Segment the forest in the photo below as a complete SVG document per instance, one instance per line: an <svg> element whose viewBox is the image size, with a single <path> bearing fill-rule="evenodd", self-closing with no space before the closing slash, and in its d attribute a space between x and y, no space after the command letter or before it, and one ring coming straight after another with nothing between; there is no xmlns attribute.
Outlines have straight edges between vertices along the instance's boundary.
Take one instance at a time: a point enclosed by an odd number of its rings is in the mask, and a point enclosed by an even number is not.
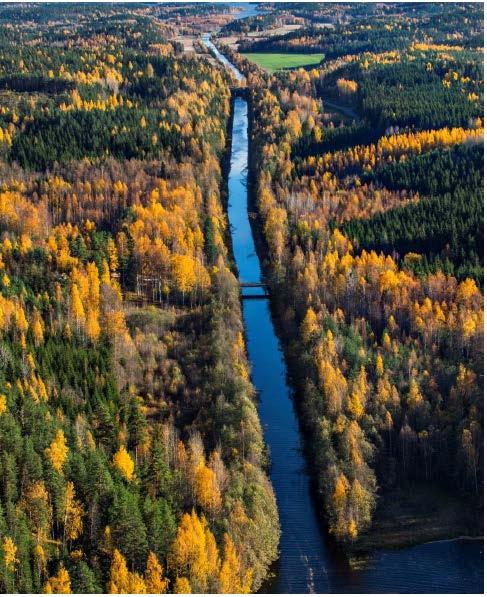
<svg viewBox="0 0 487 597"><path fill-rule="evenodd" d="M335 45L335 30L304 29L259 41L239 40L239 52L321 50L326 56L320 66L267 74L235 50L221 46L221 50L247 75L253 121L252 144L257 206L266 245L266 271L297 396L298 406L329 531L343 544L351 545L374 524L375 507L393 489L425 483L462 497L473 509L481 507L483 480L483 83L483 59L474 22L480 7L438 5L441 13L406 11L398 25L389 14L370 15L365 26L356 21L344 26L348 36ZM334 104L339 103L349 112L335 111Z"/></svg>
<svg viewBox="0 0 487 597"><path fill-rule="evenodd" d="M479 4L290 4L261 3L259 15L233 21L234 6L129 4L6 4L0 6L0 584L3 593L248 593L266 590L280 554L280 516L271 477L272 456L266 444L247 349L240 288L227 213L231 122L235 94L249 102L249 208L274 318L294 394L321 520L336 546L348 553L374 526L379 505L398 489L437 488L455 497L480 521L483 496L483 154L484 150L483 7ZM303 53L324 55L309 67L264 70L243 54ZM246 77L240 84L204 45L202 35L220 29L213 42ZM235 36L231 47L220 40Z"/></svg>
<svg viewBox="0 0 487 597"><path fill-rule="evenodd" d="M384 165L370 174L370 179L376 184L381 184L390 189L413 189L428 197L419 202L378 214L367 220L353 219L344 223L342 227L348 237L357 241L359 246L369 249L373 248L388 253L396 252L403 258L408 255L408 265L418 274L440 269L461 279L468 277L475 279L479 285L483 284L483 167L483 145L460 145L448 150L437 150L416 156L404 162Z"/></svg>
<svg viewBox="0 0 487 597"><path fill-rule="evenodd" d="M274 493L267 476L268 461L245 349L239 291L228 247L223 185L231 79L224 69L206 60L181 55L181 45L168 39L169 27L144 5L97 7L95 20L91 8L37 6L0 8L0 331L0 586L4 593L181 593L202 592L247 593L258 589L277 555L279 527ZM54 18L63 30L51 27Z"/></svg>

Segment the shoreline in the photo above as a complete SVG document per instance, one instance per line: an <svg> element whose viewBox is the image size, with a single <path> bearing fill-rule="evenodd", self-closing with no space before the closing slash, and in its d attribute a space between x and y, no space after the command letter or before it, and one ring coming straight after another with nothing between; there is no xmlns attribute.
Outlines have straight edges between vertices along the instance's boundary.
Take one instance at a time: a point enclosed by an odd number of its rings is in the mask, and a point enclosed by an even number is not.
<svg viewBox="0 0 487 597"><path fill-rule="evenodd" d="M398 549L444 541L452 541L467 538L474 540L483 538L483 513L479 501L456 496L443 489L423 483L418 483L402 489L397 488L385 493L382 497L375 512L372 525L369 530L361 535L348 549L350 554L369 552L385 548L390 549Z"/></svg>
<svg viewBox="0 0 487 597"><path fill-rule="evenodd" d="M473 534L483 539L483 510L477 506L468 510L475 513L467 524L459 522L465 509L465 502L472 506L471 502L432 485L428 487L421 483L415 484L405 489L398 488L384 492L374 515L371 527L352 544L340 544L335 542L328 532L321 494L317 486L315 476L311 473L311 479L314 497L323 529L328 538L346 558L358 553L368 554L381 549L396 550L441 541L454 541ZM292 348L293 339L282 326L281 313L282 305L279 300L278 285L272 284L273 272L266 256L261 217L257 207L256 194L255 158L257 153L251 131L254 115L252 100L249 104L249 174L248 212L257 216L250 218L252 232L264 275L270 280L270 307L275 329L284 352L290 384L293 390L293 401L298 417L307 464L311 472L315 468L311 454L313 448L307 433L307 424L302 415L302 404L298 397L303 390ZM399 494L410 497L414 494L416 502L412 509L404 509L399 513L395 507L393 512L384 517L384 510L391 506L397 506L397 498ZM440 494L448 506L435 514L434 509L435 503L429 500L428 496L436 497ZM421 499L428 504L427 512L421 517ZM397 515L410 518L405 524L397 524ZM395 524L394 529L383 529L385 521ZM453 523L445 522L454 512ZM415 524L410 522L413 517L419 519Z"/></svg>

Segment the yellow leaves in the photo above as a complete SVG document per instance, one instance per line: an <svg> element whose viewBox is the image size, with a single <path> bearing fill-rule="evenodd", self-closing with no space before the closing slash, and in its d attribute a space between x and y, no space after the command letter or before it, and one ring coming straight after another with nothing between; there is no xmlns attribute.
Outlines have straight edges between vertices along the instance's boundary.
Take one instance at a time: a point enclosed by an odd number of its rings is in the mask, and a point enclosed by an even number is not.
<svg viewBox="0 0 487 597"><path fill-rule="evenodd" d="M381 137L376 144L354 146L347 149L324 154L319 158L318 162L321 168L335 172L340 171L351 165L361 166L366 171L370 171L375 165L389 161L402 161L410 153L420 153L431 150L437 147L446 147L463 143L480 141L483 137L483 127L481 122L479 127L466 129L459 127L437 129L400 133Z"/></svg>
<svg viewBox="0 0 487 597"><path fill-rule="evenodd" d="M112 461L113 466L124 476L126 480L131 481L134 476L135 465L131 457L125 448L122 445L114 455Z"/></svg>
<svg viewBox="0 0 487 597"><path fill-rule="evenodd" d="M99 305L100 295L100 285L98 269L94 262L89 262L86 267L86 271L88 279L89 289L88 300L89 306L93 309L98 309Z"/></svg>
<svg viewBox="0 0 487 597"><path fill-rule="evenodd" d="M462 334L463 338L467 340L472 337L475 333L477 328L477 321L475 315L468 313L463 319L461 326Z"/></svg>
<svg viewBox="0 0 487 597"><path fill-rule="evenodd" d="M286 234L287 213L285 209L278 207L270 207L264 225L264 231L268 244L276 259L280 262L282 258L284 249Z"/></svg>
<svg viewBox="0 0 487 597"><path fill-rule="evenodd" d="M14 313L15 317L15 324L16 328L21 334L25 334L28 329L28 322L26 318L24 310L20 304L16 304L15 311Z"/></svg>
<svg viewBox="0 0 487 597"><path fill-rule="evenodd" d="M213 513L221 507L221 497L215 474L210 468L203 464L198 467L195 474L195 479L194 488L196 500L201 507L207 511Z"/></svg>
<svg viewBox="0 0 487 597"><path fill-rule="evenodd" d="M338 228L335 228L330 238L330 250L336 250L338 253L338 257L342 258L347 255L350 250L351 252L352 246L349 240L345 235L340 232Z"/></svg>
<svg viewBox="0 0 487 597"><path fill-rule="evenodd" d="M346 476L342 472L336 477L334 491L331 497L333 523L330 530L339 538L354 541L357 537L360 529L367 525L370 521L371 517L371 508L372 502L369 495L356 477L351 485Z"/></svg>
<svg viewBox="0 0 487 597"><path fill-rule="evenodd" d="M113 189L114 193L121 195L125 195L128 193L128 189L127 184L119 180L117 180L113 185Z"/></svg>
<svg viewBox="0 0 487 597"><path fill-rule="evenodd" d="M19 504L20 508L26 513L28 520L30 529L39 544L41 544L48 540L52 518L52 508L50 504L50 498L45 485L44 481L36 481L28 485L25 489Z"/></svg>
<svg viewBox="0 0 487 597"><path fill-rule="evenodd" d="M362 366L358 377L354 384L353 389L348 402L348 409L352 417L358 420L362 417L365 411L365 405L368 389L366 374L364 366Z"/></svg>
<svg viewBox="0 0 487 597"><path fill-rule="evenodd" d="M389 380L387 375L385 375L379 379L377 383L377 396L380 402L387 405L392 404L399 404L399 395L395 386L391 384Z"/></svg>
<svg viewBox="0 0 487 597"><path fill-rule="evenodd" d="M364 411L364 406L363 399L360 393L356 391L352 391L348 401L348 411L350 412L351 416L358 420L363 417Z"/></svg>
<svg viewBox="0 0 487 597"><path fill-rule="evenodd" d="M336 479L334 491L332 497L332 501L335 518L335 522L331 527L332 532L339 537L345 536L347 531L346 516L346 507L350 485L347 479L343 473L340 473Z"/></svg>
<svg viewBox="0 0 487 597"><path fill-rule="evenodd" d="M292 140L297 139L301 134L302 127L301 126L301 121L298 112L295 110L290 110L287 115L286 120L285 118L284 124L290 135Z"/></svg>
<svg viewBox="0 0 487 597"><path fill-rule="evenodd" d="M11 537L5 536L2 543L2 549L4 556L4 561L6 570L10 572L15 572L16 566L19 562L19 560L17 557L17 547L14 543Z"/></svg>
<svg viewBox="0 0 487 597"><path fill-rule="evenodd" d="M339 78L336 82L336 85L340 93L344 95L352 95L356 93L358 89L358 83L352 80L348 80L343 78Z"/></svg>
<svg viewBox="0 0 487 597"><path fill-rule="evenodd" d="M40 346L43 342L44 338L44 327L43 323L42 318L35 307L32 312L31 319L31 330L34 340L35 345L36 347Z"/></svg>
<svg viewBox="0 0 487 597"><path fill-rule="evenodd" d="M423 402L423 398L421 393L416 379L412 377L410 384L407 400L408 404L410 408L414 408L418 406Z"/></svg>
<svg viewBox="0 0 487 597"><path fill-rule="evenodd" d="M7 399L5 395L4 394L0 394L0 416L7 411Z"/></svg>
<svg viewBox="0 0 487 597"><path fill-rule="evenodd" d="M356 523L354 519L351 519L349 523L347 531L349 536L352 541L356 539L358 535L358 531Z"/></svg>
<svg viewBox="0 0 487 597"><path fill-rule="evenodd" d="M319 380L327 409L330 414L338 414L341 410L343 401L347 393L347 382L339 367L335 367L327 357L317 354L317 363Z"/></svg>
<svg viewBox="0 0 487 597"><path fill-rule="evenodd" d="M146 570L144 574L144 580L147 594L159 594L166 593L169 581L168 579L163 577L163 569L158 560L156 555L152 552L150 552L148 557Z"/></svg>
<svg viewBox="0 0 487 597"><path fill-rule="evenodd" d="M35 561L39 570L43 572L45 571L46 565L46 555L44 549L41 544L37 543L34 548L34 555Z"/></svg>
<svg viewBox="0 0 487 597"><path fill-rule="evenodd" d="M73 283L71 285L71 293L70 314L72 318L76 323L79 329L80 325L83 321L85 317L85 313L82 301L81 302L80 292L77 284Z"/></svg>
<svg viewBox="0 0 487 597"><path fill-rule="evenodd" d="M470 305L473 298L481 295L474 280L470 278L467 278L463 281L459 283L456 294L456 300L461 304L466 304Z"/></svg>
<svg viewBox="0 0 487 597"><path fill-rule="evenodd" d="M334 339L332 331L328 329L326 333L326 351L330 358L334 357L336 352Z"/></svg>
<svg viewBox="0 0 487 597"><path fill-rule="evenodd" d="M364 366L361 366L361 367L357 381L357 386L358 390L364 397L368 390L366 371Z"/></svg>
<svg viewBox="0 0 487 597"><path fill-rule="evenodd" d="M193 509L192 514L184 513L178 528L177 535L170 552L168 560L170 568L176 576L176 581L173 588L173 593L204 592L209 591L221 593L250 593L252 580L252 572L243 568L242 563L232 540L228 534L224 535L223 553L221 562L214 537L208 527L204 517L199 518Z"/></svg>
<svg viewBox="0 0 487 597"><path fill-rule="evenodd" d="M413 265L413 264L421 262L422 258L422 255L412 252L408 252L404 257L404 263L407 265Z"/></svg>
<svg viewBox="0 0 487 597"><path fill-rule="evenodd" d="M333 500L336 508L338 509L344 505L346 501L348 492L350 487L347 479L342 472L338 477L335 484L335 490L333 496Z"/></svg>
<svg viewBox="0 0 487 597"><path fill-rule="evenodd" d="M228 594L246 594L251 592L252 575L251 570L245 571L242 579L241 563L232 540L225 532L224 539L224 548L223 559L219 575L219 593Z"/></svg>
<svg viewBox="0 0 487 597"><path fill-rule="evenodd" d="M68 481L66 487L64 505L64 523L65 533L68 539L75 540L82 535L83 528L83 523L82 518L84 514L82 504L76 499L75 495L74 484L70 481Z"/></svg>
<svg viewBox="0 0 487 597"><path fill-rule="evenodd" d="M95 342L99 337L101 330L100 326L97 312L92 308L90 308L87 315L86 319L85 328L86 334L89 339Z"/></svg>
<svg viewBox="0 0 487 597"><path fill-rule="evenodd" d="M463 363L460 363L459 368L458 374L456 380L457 386L465 395L472 392L476 382L476 374L471 370L465 367Z"/></svg>
<svg viewBox="0 0 487 597"><path fill-rule="evenodd" d="M384 373L384 366L382 356L379 354L378 353L376 360L376 373L378 377L381 377Z"/></svg>
<svg viewBox="0 0 487 597"><path fill-rule="evenodd" d="M64 566L62 562L59 567L57 575L53 576L49 579L44 587L44 592L50 594L71 594L71 586L70 577L68 572Z"/></svg>
<svg viewBox="0 0 487 597"><path fill-rule="evenodd" d="M317 317L313 309L309 307L301 325L301 334L303 338L304 342L308 343L313 335L320 329L317 322Z"/></svg>
<svg viewBox="0 0 487 597"><path fill-rule="evenodd" d="M323 276L330 275L334 275L339 262L338 251L332 251L330 250L326 252L322 264Z"/></svg>
<svg viewBox="0 0 487 597"><path fill-rule="evenodd" d="M185 513L182 517L177 532L176 538L172 546L168 559L170 569L178 576L182 576L191 579L192 588L198 592L205 592L207 588L209 577L216 577L219 566L219 561L214 536L208 528L205 517L199 518L194 509L191 514Z"/></svg>
<svg viewBox="0 0 487 597"><path fill-rule="evenodd" d="M196 283L197 279L196 274L196 264L193 258L187 255L174 255L171 259L173 277L175 281L178 290L183 293L191 291Z"/></svg>
<svg viewBox="0 0 487 597"><path fill-rule="evenodd" d="M175 581L173 589L173 593L176 594L192 594L192 591L191 586L187 578L178 576Z"/></svg>
<svg viewBox="0 0 487 597"><path fill-rule="evenodd" d="M425 52L430 51L439 52L460 51L464 50L462 46L458 46L443 44L439 44L420 42L413 42L410 48L413 51L418 51Z"/></svg>
<svg viewBox="0 0 487 597"><path fill-rule="evenodd" d="M61 472L64 464L68 455L69 450L66 444L65 438L63 430L59 429L56 433L55 437L48 448L46 448L45 452L53 467L57 472Z"/></svg>
<svg viewBox="0 0 487 597"><path fill-rule="evenodd" d="M110 577L107 588L109 594L141 594L146 593L146 587L144 581L140 575L136 572L132 573L128 570L125 558L119 551L118 549L115 549L112 556L112 561L110 571Z"/></svg>
<svg viewBox="0 0 487 597"><path fill-rule="evenodd" d="M381 292L385 292L387 290L393 290L398 287L400 283L400 279L396 272L390 269L388 269L380 274L379 281L379 287Z"/></svg>
<svg viewBox="0 0 487 597"><path fill-rule="evenodd" d="M71 94L71 98L73 105L75 109L80 109L83 104L82 100L77 89L74 89Z"/></svg>
<svg viewBox="0 0 487 597"><path fill-rule="evenodd" d="M132 572L134 573L129 573L129 578L130 582L129 587L129 593L134 594L143 594L147 593L147 592L144 580L141 575L136 572Z"/></svg>

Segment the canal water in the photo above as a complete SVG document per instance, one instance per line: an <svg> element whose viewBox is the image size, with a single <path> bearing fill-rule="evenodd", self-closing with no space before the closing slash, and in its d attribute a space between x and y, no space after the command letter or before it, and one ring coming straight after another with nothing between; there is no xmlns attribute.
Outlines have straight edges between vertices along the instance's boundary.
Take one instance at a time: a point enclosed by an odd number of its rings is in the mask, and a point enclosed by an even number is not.
<svg viewBox="0 0 487 597"><path fill-rule="evenodd" d="M298 421L293 403L291 390L286 381L286 368L281 347L275 332L267 298L249 299L243 298L243 313L253 382L259 393L259 414L271 455L270 477L276 496L282 532L280 544L280 555L272 576L263 588L265 592L279 593L478 593L483 591L483 540L458 540L430 543L399 550L383 550L375 552L365 561L352 569L326 535L318 518L306 465ZM241 282L255 282L261 280L261 270L253 239L248 212L248 106L244 99L236 97L234 101L228 214L231 230L233 250ZM228 62L206 37L205 42L222 62L228 66ZM255 296L256 288L248 289Z"/></svg>

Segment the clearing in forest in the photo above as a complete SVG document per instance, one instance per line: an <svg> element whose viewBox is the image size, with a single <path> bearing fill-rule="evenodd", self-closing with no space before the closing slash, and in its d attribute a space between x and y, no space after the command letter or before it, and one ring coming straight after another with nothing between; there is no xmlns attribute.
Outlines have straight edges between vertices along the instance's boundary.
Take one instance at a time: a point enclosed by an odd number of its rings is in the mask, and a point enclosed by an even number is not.
<svg viewBox="0 0 487 597"><path fill-rule="evenodd" d="M274 72L278 70L303 67L316 65L320 63L324 56L324 53L270 53L265 52L261 53L244 53L243 55L249 60L254 62L269 72Z"/></svg>

